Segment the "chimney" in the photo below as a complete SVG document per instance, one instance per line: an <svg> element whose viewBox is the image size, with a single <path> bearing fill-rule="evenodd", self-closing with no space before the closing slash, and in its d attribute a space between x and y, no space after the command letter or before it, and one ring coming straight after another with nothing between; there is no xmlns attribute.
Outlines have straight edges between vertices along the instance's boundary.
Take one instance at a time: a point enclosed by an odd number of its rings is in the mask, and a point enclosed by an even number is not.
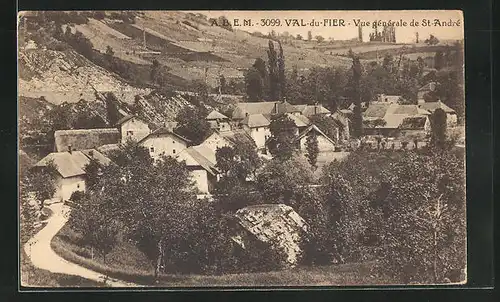
<svg viewBox="0 0 500 302"><path fill-rule="evenodd" d="M92 159L94 157L94 153L93 150L91 150L89 151L89 155Z"/></svg>
<svg viewBox="0 0 500 302"><path fill-rule="evenodd" d="M71 155L72 153L72 146L70 145L68 145L68 151Z"/></svg>
<svg viewBox="0 0 500 302"><path fill-rule="evenodd" d="M278 114L278 104L276 101L274 104L274 113L277 114Z"/></svg>
<svg viewBox="0 0 500 302"><path fill-rule="evenodd" d="M315 103L314 106L314 115L318 114L317 113L317 103Z"/></svg>

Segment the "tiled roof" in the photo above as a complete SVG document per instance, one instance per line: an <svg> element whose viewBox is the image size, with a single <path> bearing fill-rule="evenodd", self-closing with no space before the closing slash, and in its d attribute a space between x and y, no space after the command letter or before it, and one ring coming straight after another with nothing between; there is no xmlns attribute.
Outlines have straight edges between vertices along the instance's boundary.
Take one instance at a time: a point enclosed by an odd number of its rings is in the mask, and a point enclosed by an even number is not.
<svg viewBox="0 0 500 302"><path fill-rule="evenodd" d="M122 124L135 117L134 115L128 115L126 116L125 116L118 120L115 124L115 126L121 125Z"/></svg>
<svg viewBox="0 0 500 302"><path fill-rule="evenodd" d="M331 139L315 125L313 124L310 125L310 126L303 131L299 135L295 140L296 141L300 140L306 136L310 131L315 131L333 144L335 145L335 142Z"/></svg>
<svg viewBox="0 0 500 302"><path fill-rule="evenodd" d="M112 128L104 128L102 129L87 129L65 130L58 130L54 132L55 148L57 152L61 152L68 151L68 147L71 146L72 150L79 150L95 148L107 144L115 144L120 142L120 133L118 129Z"/></svg>
<svg viewBox="0 0 500 302"><path fill-rule="evenodd" d="M331 113L330 111L323 106L321 105L305 105L305 107L301 109L300 110L302 114L308 117L309 117L316 114L327 114Z"/></svg>
<svg viewBox="0 0 500 302"><path fill-rule="evenodd" d="M294 122L297 127L305 127L311 124L309 120L306 116L302 115L297 116L293 114L288 113L287 116Z"/></svg>
<svg viewBox="0 0 500 302"><path fill-rule="evenodd" d="M415 116L411 117L405 117L399 126L400 129L408 129L412 130L419 129L424 129L424 128L427 118L423 116Z"/></svg>
<svg viewBox="0 0 500 302"><path fill-rule="evenodd" d="M245 130L241 129L234 129L230 131L228 131L218 132L220 136L221 136L226 139L230 142L234 144L248 144L252 146L255 146L255 142L252 138Z"/></svg>
<svg viewBox="0 0 500 302"><path fill-rule="evenodd" d="M177 158L181 160L185 160L187 166L200 166L208 172L213 175L217 174L215 153L210 149L202 145L197 146L193 146L188 148L184 150L179 154Z"/></svg>
<svg viewBox="0 0 500 302"><path fill-rule="evenodd" d="M182 140L187 143L191 142L190 140L176 133L171 129L164 127L160 127L139 141L138 143L140 143L151 137L155 135L172 135Z"/></svg>
<svg viewBox="0 0 500 302"><path fill-rule="evenodd" d="M214 110L208 114L206 118L208 120L213 120L222 119L220 120L228 119L228 117L219 112L215 110Z"/></svg>
<svg viewBox="0 0 500 302"><path fill-rule="evenodd" d="M390 103L373 103L369 105L369 106L363 114L363 116L370 117L375 117L382 118L386 115L387 111L391 105Z"/></svg>
<svg viewBox="0 0 500 302"><path fill-rule="evenodd" d="M248 102L244 103L237 103L234 110L232 114L232 119L244 119L248 113L250 115L256 114L269 115L279 113L284 113L299 112L299 110L294 106L287 102Z"/></svg>
<svg viewBox="0 0 500 302"><path fill-rule="evenodd" d="M34 167L46 167L49 162L53 161L59 174L64 178L82 175L86 174L84 170L87 164L90 163L90 158L94 157L103 165L107 165L111 163L109 159L97 150L83 150L81 151L63 152L51 153L37 163Z"/></svg>
<svg viewBox="0 0 500 302"><path fill-rule="evenodd" d="M437 109L439 108L443 109L446 113L455 113L455 112L452 108L448 107L448 106L440 101L436 101L438 102L427 102L420 104L419 103L419 107L428 111L433 112Z"/></svg>

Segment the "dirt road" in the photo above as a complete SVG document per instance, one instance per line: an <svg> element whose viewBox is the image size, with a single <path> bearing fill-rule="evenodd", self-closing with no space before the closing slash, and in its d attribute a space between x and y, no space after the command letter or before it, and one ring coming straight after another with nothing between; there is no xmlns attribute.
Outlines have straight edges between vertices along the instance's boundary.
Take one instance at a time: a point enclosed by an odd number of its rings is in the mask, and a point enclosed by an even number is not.
<svg viewBox="0 0 500 302"><path fill-rule="evenodd" d="M32 264L36 267L55 273L61 273L69 275L75 275L84 278L100 282L105 282L110 287L133 287L140 286L135 284L110 278L102 274L83 267L65 260L58 255L51 249L50 244L52 239L68 220L69 212L69 207L61 203L55 203L48 206L53 212L53 215L47 220L47 224L24 245L25 252L30 257Z"/></svg>

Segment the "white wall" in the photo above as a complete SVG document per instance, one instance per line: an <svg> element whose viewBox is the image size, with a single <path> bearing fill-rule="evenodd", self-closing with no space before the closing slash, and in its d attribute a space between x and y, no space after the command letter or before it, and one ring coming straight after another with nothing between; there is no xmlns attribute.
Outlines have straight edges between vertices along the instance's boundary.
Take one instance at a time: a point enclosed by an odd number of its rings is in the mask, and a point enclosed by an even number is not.
<svg viewBox="0 0 500 302"><path fill-rule="evenodd" d="M200 192L204 194L208 194L209 192L208 178L207 171L205 170L195 170L190 172L192 178L195 182L196 186L200 191Z"/></svg>
<svg viewBox="0 0 500 302"><path fill-rule="evenodd" d="M156 160L164 153L167 156L176 156L182 151L188 147L185 142L177 137L171 134L159 134L157 135L153 135L141 142L141 145L146 148L149 152L151 157Z"/></svg>
<svg viewBox="0 0 500 302"><path fill-rule="evenodd" d="M121 125L121 133L122 143L125 143L128 139L132 139L133 140L138 141L147 136L150 132L149 126L147 124L140 120L134 117Z"/></svg>
<svg viewBox="0 0 500 302"><path fill-rule="evenodd" d="M227 140L217 133L214 133L208 137L202 144L203 145L210 149L215 153L217 149L217 148L221 148L225 146L232 147L232 144L229 142Z"/></svg>
<svg viewBox="0 0 500 302"><path fill-rule="evenodd" d="M250 131L250 135L253 139L258 149L263 149L267 146L265 146L266 138L272 136L268 127L263 127L249 128L246 126L244 126L248 132L248 130Z"/></svg>
<svg viewBox="0 0 500 302"><path fill-rule="evenodd" d="M53 197L60 199L64 201L69 199L74 191L85 191L86 188L85 183L85 178L82 176L76 176L74 177L65 178L59 177L56 180L56 191Z"/></svg>
<svg viewBox="0 0 500 302"><path fill-rule="evenodd" d="M457 115L455 114L449 114L448 112L447 117L447 123L448 127L453 127L457 126Z"/></svg>
<svg viewBox="0 0 500 302"><path fill-rule="evenodd" d="M319 152L324 152L335 151L335 145L333 144L323 136L321 135L317 135L318 142ZM302 151L306 152L307 140L307 135L302 138L300 142L300 146Z"/></svg>

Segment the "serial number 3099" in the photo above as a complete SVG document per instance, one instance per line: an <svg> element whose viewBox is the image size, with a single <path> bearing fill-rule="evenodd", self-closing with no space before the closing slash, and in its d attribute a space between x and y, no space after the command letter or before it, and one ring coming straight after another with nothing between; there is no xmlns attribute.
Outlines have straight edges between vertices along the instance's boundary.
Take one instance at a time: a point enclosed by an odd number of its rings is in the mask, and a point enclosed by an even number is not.
<svg viewBox="0 0 500 302"><path fill-rule="evenodd" d="M260 26L281 26L281 22L280 19L261 19L260 24Z"/></svg>

